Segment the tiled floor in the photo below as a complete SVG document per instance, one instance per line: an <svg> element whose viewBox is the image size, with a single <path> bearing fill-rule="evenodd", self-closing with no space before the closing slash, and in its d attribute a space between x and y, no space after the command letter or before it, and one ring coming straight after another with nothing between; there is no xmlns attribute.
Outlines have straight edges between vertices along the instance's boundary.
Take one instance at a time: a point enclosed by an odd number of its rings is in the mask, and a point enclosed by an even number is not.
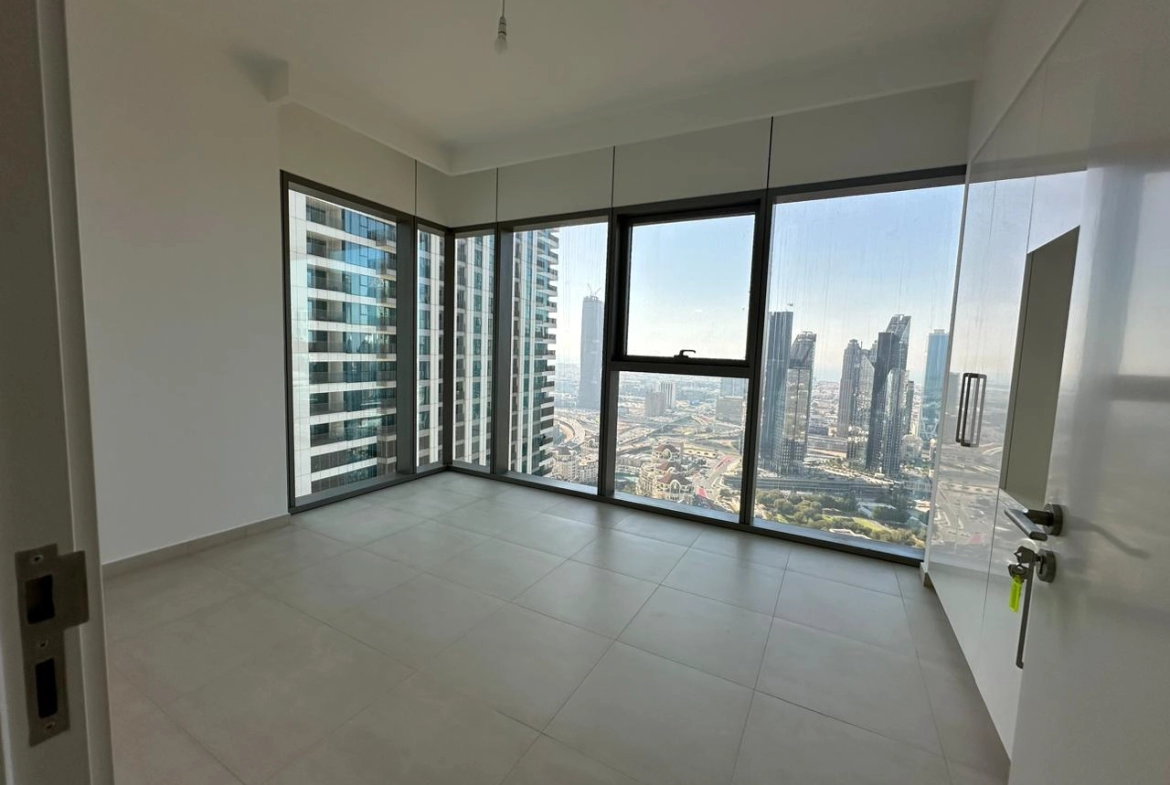
<svg viewBox="0 0 1170 785"><path fill-rule="evenodd" d="M920 585L912 569L455 474L448 473L297 516L292 527L251 537L111 580L106 591L117 785L476 785L706 784L989 785L1006 781L1007 761L934 595Z"/></svg>

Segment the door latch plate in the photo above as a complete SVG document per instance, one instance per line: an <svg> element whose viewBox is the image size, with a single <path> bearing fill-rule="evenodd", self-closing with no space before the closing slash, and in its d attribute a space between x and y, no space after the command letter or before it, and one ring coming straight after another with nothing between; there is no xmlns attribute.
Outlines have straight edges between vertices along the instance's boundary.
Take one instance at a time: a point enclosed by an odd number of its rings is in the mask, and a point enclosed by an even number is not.
<svg viewBox="0 0 1170 785"><path fill-rule="evenodd" d="M64 631L89 621L89 607L85 553L80 551L60 556L56 543L38 548L19 552L15 554L18 604L20 611L23 663L30 746L35 746L67 730L70 725L64 642Z"/></svg>

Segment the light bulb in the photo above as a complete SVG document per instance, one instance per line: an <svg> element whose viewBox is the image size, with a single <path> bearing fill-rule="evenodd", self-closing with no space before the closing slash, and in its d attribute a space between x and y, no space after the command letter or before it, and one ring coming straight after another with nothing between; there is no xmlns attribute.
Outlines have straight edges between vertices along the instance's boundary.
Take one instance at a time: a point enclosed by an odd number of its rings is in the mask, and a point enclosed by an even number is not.
<svg viewBox="0 0 1170 785"><path fill-rule="evenodd" d="M498 34L494 46L496 52L501 53L505 52L508 46L507 35L507 22L503 14L500 18L498 26Z"/></svg>

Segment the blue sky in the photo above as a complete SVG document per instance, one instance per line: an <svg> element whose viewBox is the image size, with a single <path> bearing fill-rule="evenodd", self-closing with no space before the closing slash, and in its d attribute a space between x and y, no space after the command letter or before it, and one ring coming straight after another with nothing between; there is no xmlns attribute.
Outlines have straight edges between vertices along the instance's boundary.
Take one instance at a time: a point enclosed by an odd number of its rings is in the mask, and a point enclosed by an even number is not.
<svg viewBox="0 0 1170 785"><path fill-rule="evenodd" d="M920 380L925 366L926 336L934 328L948 329L962 208L962 185L781 204L775 207L770 281L768 291L769 310L794 310L794 329L817 332L816 379L838 380L842 353L851 337L868 347L896 312L912 315L909 366L912 377ZM709 356L742 356L753 221L750 216L638 226L633 242L631 282L631 350L670 354L689 347ZM605 223L562 228L557 355L570 362L578 362L581 301L592 289L603 288L606 245Z"/></svg>

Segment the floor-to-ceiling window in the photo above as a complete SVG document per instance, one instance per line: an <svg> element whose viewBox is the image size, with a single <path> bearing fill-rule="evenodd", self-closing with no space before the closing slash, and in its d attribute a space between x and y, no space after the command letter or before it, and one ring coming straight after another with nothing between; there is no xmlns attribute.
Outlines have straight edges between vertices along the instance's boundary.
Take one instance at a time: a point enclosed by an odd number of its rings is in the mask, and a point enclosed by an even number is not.
<svg viewBox="0 0 1170 785"><path fill-rule="evenodd" d="M394 216L290 180L287 189L287 250L291 495L294 506L313 502L357 488L374 486L397 472L398 354L398 327L399 237L410 237L410 225Z"/></svg>
<svg viewBox="0 0 1170 785"><path fill-rule="evenodd" d="M761 260L756 255L757 208L750 204L719 209L712 214L633 218L624 224L619 263L624 276L617 294L624 306L617 316L618 333L611 385L614 402L612 466L614 492L620 497L650 501L735 520L741 505L746 402L753 361L751 322L756 308L752 283Z"/></svg>
<svg viewBox="0 0 1170 785"><path fill-rule="evenodd" d="M563 225L519 228L512 233L511 398L511 439L508 465L512 471L587 486L597 485L602 369L602 352L608 228L604 218Z"/></svg>
<svg viewBox="0 0 1170 785"><path fill-rule="evenodd" d="M418 232L417 253L417 312L416 393L417 443L416 462L420 468L443 463L443 361L445 270L445 235L439 231L420 228Z"/></svg>
<svg viewBox="0 0 1170 785"><path fill-rule="evenodd" d="M454 410L451 422L454 432L454 462L485 467L489 466L491 442L493 318L495 236L494 231L460 234L455 238L455 303Z"/></svg>
<svg viewBox="0 0 1170 785"><path fill-rule="evenodd" d="M858 545L874 541L923 548L930 507L934 457L943 392L952 294L963 199L963 186L956 184L882 192L782 200L773 205L770 272L764 337L758 463L753 515L760 525L787 524L821 531Z"/></svg>

